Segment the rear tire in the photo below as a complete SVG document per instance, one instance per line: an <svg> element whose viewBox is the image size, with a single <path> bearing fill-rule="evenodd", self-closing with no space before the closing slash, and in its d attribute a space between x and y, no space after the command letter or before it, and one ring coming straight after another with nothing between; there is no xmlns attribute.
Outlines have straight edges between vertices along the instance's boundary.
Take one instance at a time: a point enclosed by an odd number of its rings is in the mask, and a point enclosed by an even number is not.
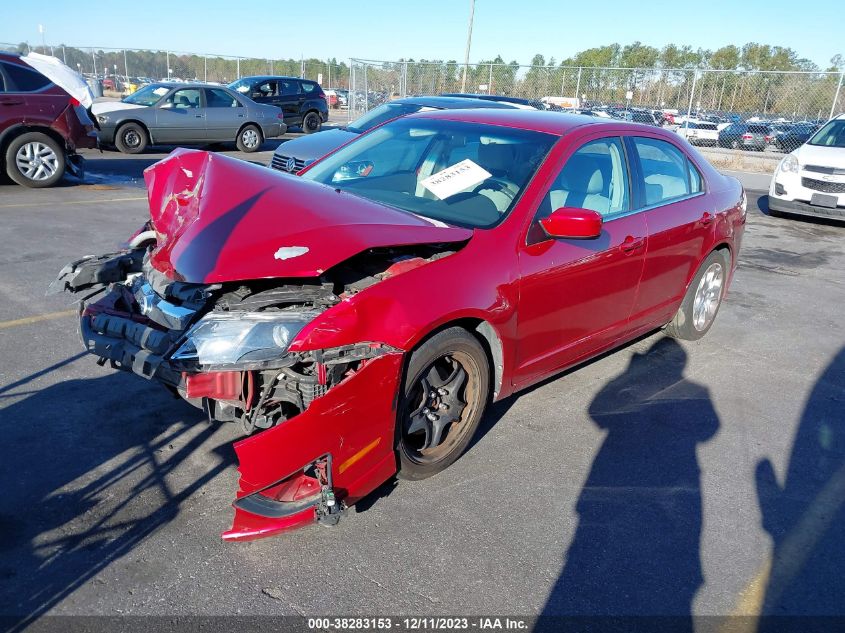
<svg viewBox="0 0 845 633"><path fill-rule="evenodd" d="M115 145L120 152L130 154L138 154L143 152L149 143L149 138L145 129L139 123L130 122L121 126L116 130L115 137Z"/></svg>
<svg viewBox="0 0 845 633"><path fill-rule="evenodd" d="M727 280L730 268L730 257L726 250L715 250L705 259L689 286L677 313L666 327L665 332L673 338L692 341L700 339L707 333L714 322L725 293Z"/></svg>
<svg viewBox="0 0 845 633"><path fill-rule="evenodd" d="M312 134L320 131L322 123L322 120L318 112L312 110L307 113L303 119L302 126L302 131L306 134Z"/></svg>
<svg viewBox="0 0 845 633"><path fill-rule="evenodd" d="M397 411L396 444L400 478L416 480L424 479L442 471L460 457L476 432L489 398L489 364L486 352L476 337L460 327L452 327L438 333L425 342L411 354L402 388L399 406Z"/></svg>
<svg viewBox="0 0 845 633"><path fill-rule="evenodd" d="M10 179L20 185L32 188L41 188L50 187L59 182L65 173L66 161L64 149L52 138L43 133L37 132L28 132L13 139L7 148L5 155L5 163L6 171Z"/></svg>
<svg viewBox="0 0 845 633"><path fill-rule="evenodd" d="M259 150L264 140L260 129L255 125L250 124L243 127L238 134L236 140L236 144L239 151L247 153L251 153Z"/></svg>

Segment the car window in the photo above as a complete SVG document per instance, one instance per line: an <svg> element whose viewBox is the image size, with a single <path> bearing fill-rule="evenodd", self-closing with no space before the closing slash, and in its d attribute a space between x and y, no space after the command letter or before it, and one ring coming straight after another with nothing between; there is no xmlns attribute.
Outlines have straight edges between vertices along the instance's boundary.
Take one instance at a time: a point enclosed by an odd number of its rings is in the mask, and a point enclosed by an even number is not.
<svg viewBox="0 0 845 633"><path fill-rule="evenodd" d="M255 86L251 93L253 97L271 97L278 96L277 81L272 80L262 82Z"/></svg>
<svg viewBox="0 0 845 633"><path fill-rule="evenodd" d="M180 89L175 91L165 99L165 102L162 107L174 109L184 109L199 108L201 103L200 100L200 89Z"/></svg>
<svg viewBox="0 0 845 633"><path fill-rule="evenodd" d="M208 89L206 92L207 107L214 108L224 108L239 107L240 103L231 95L222 89Z"/></svg>
<svg viewBox="0 0 845 633"><path fill-rule="evenodd" d="M566 162L544 198L537 213L537 219L542 219L558 208L567 207L582 208L596 211L604 216L608 216L629 210L629 191L627 171L621 139L613 137L589 142L577 150Z"/></svg>
<svg viewBox="0 0 845 633"><path fill-rule="evenodd" d="M693 163L687 158L687 162L690 184L690 193L698 193L702 191L702 178L700 173Z"/></svg>
<svg viewBox="0 0 845 633"><path fill-rule="evenodd" d="M40 73L22 67L16 64L6 63L2 63L3 67L11 84L7 88L6 92L32 92L40 90L47 86L51 83L49 79Z"/></svg>
<svg viewBox="0 0 845 633"><path fill-rule="evenodd" d="M294 80L279 80L278 83L280 96L291 96L299 94L299 82Z"/></svg>
<svg viewBox="0 0 845 633"><path fill-rule="evenodd" d="M5 81L2 73L0 73L0 93L5 92L6 92L5 85Z"/></svg>
<svg viewBox="0 0 845 633"><path fill-rule="evenodd" d="M686 155L673 145L665 141L642 137L633 137L634 142L639 158L645 186L646 206L658 204L690 194L689 171Z"/></svg>
<svg viewBox="0 0 845 633"><path fill-rule="evenodd" d="M766 134L769 132L769 128L766 126L755 125L751 125L748 129L749 133L760 134Z"/></svg>
<svg viewBox="0 0 845 633"><path fill-rule="evenodd" d="M318 86L314 83L308 82L301 82L301 88L304 93L309 94L316 91Z"/></svg>

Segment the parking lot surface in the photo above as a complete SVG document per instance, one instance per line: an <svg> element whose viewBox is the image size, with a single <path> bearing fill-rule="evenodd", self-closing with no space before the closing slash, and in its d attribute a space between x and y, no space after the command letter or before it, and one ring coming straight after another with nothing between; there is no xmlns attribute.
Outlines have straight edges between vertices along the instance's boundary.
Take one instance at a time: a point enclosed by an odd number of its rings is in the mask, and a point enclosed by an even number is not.
<svg viewBox="0 0 845 633"><path fill-rule="evenodd" d="M845 226L768 216L763 190L750 191L747 231L734 284L711 332L700 342L679 344L658 332L492 407L469 451L445 472L424 481L388 484L356 507L335 528L312 527L278 537L246 543L223 543L218 534L229 526L238 476L231 443L237 436L235 426L208 425L198 411L138 377L101 367L81 352L70 298L43 294L61 266L80 255L111 251L148 217L139 170L159 155L126 156L89 156L89 184L37 191L0 183L0 433L0 613L34 617L44 614L421 614L654 613L681 615L842 612L845 559L845 359L842 308L845 297ZM269 152L245 157L267 164Z"/></svg>

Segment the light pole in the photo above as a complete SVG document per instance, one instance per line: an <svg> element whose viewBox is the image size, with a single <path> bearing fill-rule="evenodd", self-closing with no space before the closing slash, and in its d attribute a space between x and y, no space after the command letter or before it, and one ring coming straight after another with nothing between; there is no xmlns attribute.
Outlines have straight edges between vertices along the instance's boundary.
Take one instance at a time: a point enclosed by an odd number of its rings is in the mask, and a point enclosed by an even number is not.
<svg viewBox="0 0 845 633"><path fill-rule="evenodd" d="M469 19L467 41L465 53L465 60L463 69L461 93L466 92L466 87L467 71L469 60L472 32L474 13L475 0L470 0L470 14Z"/></svg>
<svg viewBox="0 0 845 633"><path fill-rule="evenodd" d="M46 30L43 24L39 24L38 26L38 30L41 35L42 43L42 54L46 54L46 49L45 32Z"/></svg>

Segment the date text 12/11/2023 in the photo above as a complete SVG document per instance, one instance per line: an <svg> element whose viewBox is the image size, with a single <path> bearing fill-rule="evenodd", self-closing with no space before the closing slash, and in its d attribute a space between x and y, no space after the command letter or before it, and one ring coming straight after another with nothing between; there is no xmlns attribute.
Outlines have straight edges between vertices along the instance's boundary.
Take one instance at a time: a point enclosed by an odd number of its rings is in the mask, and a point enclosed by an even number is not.
<svg viewBox="0 0 845 633"><path fill-rule="evenodd" d="M528 622L525 618L497 617L489 617L346 617L332 617L308 618L307 623L308 629L325 631L334 630L387 630L410 631L447 630L526 630L530 627Z"/></svg>

